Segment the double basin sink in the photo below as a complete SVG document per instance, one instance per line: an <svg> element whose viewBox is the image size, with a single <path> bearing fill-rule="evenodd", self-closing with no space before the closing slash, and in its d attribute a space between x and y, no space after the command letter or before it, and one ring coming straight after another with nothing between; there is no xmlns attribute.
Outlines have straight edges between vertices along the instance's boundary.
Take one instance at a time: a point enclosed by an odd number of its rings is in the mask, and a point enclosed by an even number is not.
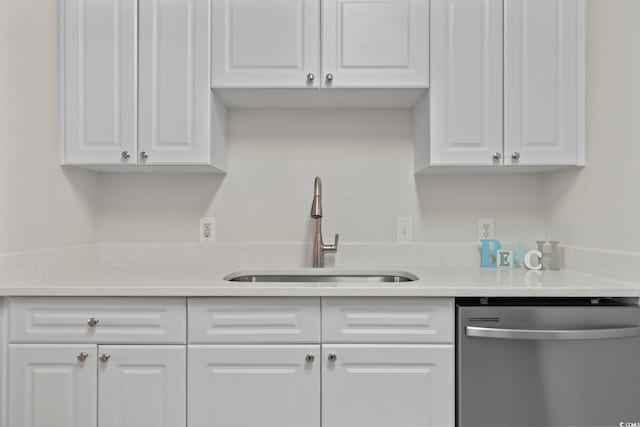
<svg viewBox="0 0 640 427"><path fill-rule="evenodd" d="M412 282L418 280L416 276L410 273L404 272L356 272L309 270L304 270L291 273L273 272L238 272L227 275L224 279L231 282L254 283L397 283Z"/></svg>

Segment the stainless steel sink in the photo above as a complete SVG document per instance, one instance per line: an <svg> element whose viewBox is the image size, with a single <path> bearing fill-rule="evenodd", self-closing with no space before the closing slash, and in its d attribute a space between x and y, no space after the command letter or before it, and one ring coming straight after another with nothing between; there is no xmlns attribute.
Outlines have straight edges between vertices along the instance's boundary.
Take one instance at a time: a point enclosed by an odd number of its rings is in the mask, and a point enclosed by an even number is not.
<svg viewBox="0 0 640 427"><path fill-rule="evenodd" d="M343 283L347 282L360 283L395 283L410 282L418 280L417 276L404 272L334 272L328 271L326 272L306 272L286 273L287 274L265 272L233 273L225 277L225 280L233 282L256 283L301 283L308 282Z"/></svg>

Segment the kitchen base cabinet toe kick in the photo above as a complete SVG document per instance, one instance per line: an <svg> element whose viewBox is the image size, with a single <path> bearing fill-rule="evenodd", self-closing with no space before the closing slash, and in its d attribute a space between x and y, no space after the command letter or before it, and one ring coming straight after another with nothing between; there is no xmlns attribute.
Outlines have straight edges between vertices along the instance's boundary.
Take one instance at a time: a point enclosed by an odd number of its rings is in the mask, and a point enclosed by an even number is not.
<svg viewBox="0 0 640 427"><path fill-rule="evenodd" d="M454 427L454 304L451 298L137 298L7 298L8 324L5 342L8 349L8 424L1 427L258 427Z"/></svg>

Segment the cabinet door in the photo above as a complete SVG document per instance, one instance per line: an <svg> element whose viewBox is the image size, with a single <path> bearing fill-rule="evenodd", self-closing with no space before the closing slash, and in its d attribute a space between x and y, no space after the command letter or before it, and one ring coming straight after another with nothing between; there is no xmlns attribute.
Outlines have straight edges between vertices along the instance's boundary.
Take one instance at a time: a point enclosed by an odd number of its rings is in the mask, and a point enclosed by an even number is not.
<svg viewBox="0 0 640 427"><path fill-rule="evenodd" d="M258 426L263 427L320 427L320 374L319 345L216 345L212 346L189 346L189 406L188 413L189 427L211 427L215 426L234 427ZM307 355L313 356L314 361L307 361Z"/></svg>
<svg viewBox="0 0 640 427"><path fill-rule="evenodd" d="M9 426L48 427L96 427L97 401L96 353L96 345L9 345Z"/></svg>
<svg viewBox="0 0 640 427"><path fill-rule="evenodd" d="M322 402L322 427L454 427L454 354L453 345L323 345Z"/></svg>
<svg viewBox="0 0 640 427"><path fill-rule="evenodd" d="M317 74L320 70L320 0L213 0L212 67L212 84L213 88L235 87L239 88L272 87L288 87L301 88L318 86ZM309 73L314 74L314 79L306 78Z"/></svg>
<svg viewBox="0 0 640 427"><path fill-rule="evenodd" d="M429 87L429 0L322 0L322 23L323 29L322 52L323 84L328 87ZM326 77L330 74L334 76L330 82Z"/></svg>
<svg viewBox="0 0 640 427"><path fill-rule="evenodd" d="M551 165L560 164L570 165L578 163L578 144L584 142L584 124L581 115L584 110L584 76L583 3L579 0L510 0L505 2L505 164Z"/></svg>
<svg viewBox="0 0 640 427"><path fill-rule="evenodd" d="M99 346L99 354L109 356L108 360L99 359L99 385L98 389L99 405L98 423L100 427L184 427L186 423L186 346L128 346Z"/></svg>
<svg viewBox="0 0 640 427"><path fill-rule="evenodd" d="M139 152L145 152L148 157L139 156L139 162L149 164L207 164L210 160L210 135L209 124L211 101L209 67L209 19L210 13L209 0L139 0L140 28L139 69Z"/></svg>
<svg viewBox="0 0 640 427"><path fill-rule="evenodd" d="M64 162L68 164L104 164L135 163L137 132L136 102L137 98L136 54L137 42L137 2L133 0L62 0L61 4L63 81ZM121 155L124 150L133 153L128 159Z"/></svg>
<svg viewBox="0 0 640 427"><path fill-rule="evenodd" d="M494 152L502 156L503 146L503 59L502 52L503 0L431 0L431 48L430 127L430 165L471 165L488 166L502 163L501 158L494 159Z"/></svg>

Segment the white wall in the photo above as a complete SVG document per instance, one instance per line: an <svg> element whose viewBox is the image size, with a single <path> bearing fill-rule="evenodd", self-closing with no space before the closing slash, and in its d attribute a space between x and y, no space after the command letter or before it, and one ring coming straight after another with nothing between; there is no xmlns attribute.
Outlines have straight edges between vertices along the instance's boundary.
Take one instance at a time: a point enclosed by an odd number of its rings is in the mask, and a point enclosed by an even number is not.
<svg viewBox="0 0 640 427"><path fill-rule="evenodd" d="M197 218L209 213L217 218L219 241L308 241L310 233L309 211L313 178L317 173L325 179L325 234L340 232L346 241L394 241L396 216L414 216L417 241L475 241L476 217L495 216L498 238L533 240L545 234L569 244L640 252L640 79L640 2L636 0L589 0L588 111L588 167L581 171L564 172L545 176L425 176L415 179L412 172L410 114L405 111L337 111L333 110L235 111L230 114L230 147L229 174L225 177L202 175L99 176L76 170L64 170L58 166L59 140L58 115L57 2L53 0L0 0L0 253L92 241L98 236L103 241L197 241Z"/></svg>
<svg viewBox="0 0 640 427"><path fill-rule="evenodd" d="M99 240L105 241L198 241L198 218L207 215L215 216L219 242L309 242L313 226L309 218L314 176L322 176L324 187L325 239L329 240L333 233L339 232L344 242L395 242L396 216L413 216L415 240L433 242L469 242L477 239L477 218L489 216L496 219L497 237L507 241L539 239L546 233L542 177L525 175L509 176L424 176L415 178L413 172L412 126L410 110L303 110L232 110L229 119L229 164L227 176L187 175L104 175L99 223Z"/></svg>
<svg viewBox="0 0 640 427"><path fill-rule="evenodd" d="M640 24L640 0L590 0L588 4L588 105L587 115L588 133L587 167L582 171L564 172L551 175L545 179L544 185L547 196L547 213L548 237L558 239L570 245L634 252L640 253Z"/></svg>
<svg viewBox="0 0 640 427"><path fill-rule="evenodd" d="M81 171L63 170L59 165L58 77L57 20L57 0L0 0L0 253L95 241L99 181L97 175Z"/></svg>

